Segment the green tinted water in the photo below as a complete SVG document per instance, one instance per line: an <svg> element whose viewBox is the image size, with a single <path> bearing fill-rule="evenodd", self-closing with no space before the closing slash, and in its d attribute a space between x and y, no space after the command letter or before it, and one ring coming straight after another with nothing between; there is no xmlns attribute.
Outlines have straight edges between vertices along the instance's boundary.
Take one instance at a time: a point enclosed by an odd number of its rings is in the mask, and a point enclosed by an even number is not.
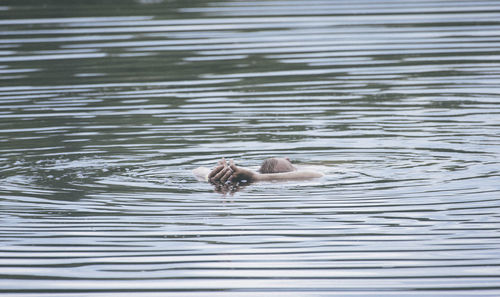
<svg viewBox="0 0 500 297"><path fill-rule="evenodd" d="M4 296L116 296L120 295L162 296L346 296L497 296L500 292L499 210L500 96L500 6L497 1L251 1L140 1L3 1L0 7L0 230L0 290ZM269 156L288 156L294 163L316 167L327 175L322 179L305 182L252 184L231 195L217 194L211 185L195 180L190 171L199 166L211 166L224 155L245 166L257 166Z"/></svg>

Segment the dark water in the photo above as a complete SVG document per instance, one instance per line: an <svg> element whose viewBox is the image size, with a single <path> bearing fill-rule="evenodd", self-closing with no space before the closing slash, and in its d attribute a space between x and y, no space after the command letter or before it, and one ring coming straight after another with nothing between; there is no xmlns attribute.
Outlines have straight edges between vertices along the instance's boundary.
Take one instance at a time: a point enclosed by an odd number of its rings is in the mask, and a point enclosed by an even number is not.
<svg viewBox="0 0 500 297"><path fill-rule="evenodd" d="M500 1L328 1L324 0L304 1L0 1L0 295L5 296L131 296L219 296L500 296ZM212 185L195 180L190 171L199 166L212 166L223 155L244 166L257 166L269 156L287 156L298 164L314 166L326 174L323 179L305 182L253 184L230 196L214 192Z"/></svg>

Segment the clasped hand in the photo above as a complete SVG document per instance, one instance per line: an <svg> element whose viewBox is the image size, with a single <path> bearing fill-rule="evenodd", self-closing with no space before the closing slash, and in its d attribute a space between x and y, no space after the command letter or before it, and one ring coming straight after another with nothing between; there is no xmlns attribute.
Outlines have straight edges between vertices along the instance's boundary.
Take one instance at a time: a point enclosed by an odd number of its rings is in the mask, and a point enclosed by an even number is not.
<svg viewBox="0 0 500 297"><path fill-rule="evenodd" d="M240 182L252 182L255 173L249 170L239 167L235 165L233 159L228 162L223 157L218 163L216 167L212 170L208 176L208 180L214 184L236 184Z"/></svg>

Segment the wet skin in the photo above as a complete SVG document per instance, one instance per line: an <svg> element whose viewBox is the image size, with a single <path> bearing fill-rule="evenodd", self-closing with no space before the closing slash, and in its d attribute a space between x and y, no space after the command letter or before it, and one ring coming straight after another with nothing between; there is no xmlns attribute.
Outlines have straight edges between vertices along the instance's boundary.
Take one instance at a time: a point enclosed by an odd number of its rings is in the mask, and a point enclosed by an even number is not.
<svg viewBox="0 0 500 297"><path fill-rule="evenodd" d="M233 160L230 160L228 164L224 158L219 161L216 167L209 173L208 178L209 181L214 184L224 184L231 183L229 184L245 183L261 181L278 181L301 180L307 180L322 177L322 173L314 171L301 170L297 170L293 167L288 159L278 159L277 168L286 165L292 167L294 171L273 173L259 173L251 170L236 166ZM288 162L290 164L284 164L284 162Z"/></svg>

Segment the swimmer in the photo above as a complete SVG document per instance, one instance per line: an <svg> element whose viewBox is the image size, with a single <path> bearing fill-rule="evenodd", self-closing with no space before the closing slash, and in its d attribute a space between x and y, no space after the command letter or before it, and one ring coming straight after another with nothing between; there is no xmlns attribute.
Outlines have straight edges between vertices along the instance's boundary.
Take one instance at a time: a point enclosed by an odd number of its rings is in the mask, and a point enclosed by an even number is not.
<svg viewBox="0 0 500 297"><path fill-rule="evenodd" d="M258 182L261 181L283 181L306 180L323 177L322 173L315 171L298 169L292 164L288 158L270 158L265 160L257 172L246 168L235 166L233 159L228 162L223 158L214 169L210 170L206 168L199 168L193 171L196 176L199 177L203 176L203 179L214 184L224 184L228 183L232 184Z"/></svg>

